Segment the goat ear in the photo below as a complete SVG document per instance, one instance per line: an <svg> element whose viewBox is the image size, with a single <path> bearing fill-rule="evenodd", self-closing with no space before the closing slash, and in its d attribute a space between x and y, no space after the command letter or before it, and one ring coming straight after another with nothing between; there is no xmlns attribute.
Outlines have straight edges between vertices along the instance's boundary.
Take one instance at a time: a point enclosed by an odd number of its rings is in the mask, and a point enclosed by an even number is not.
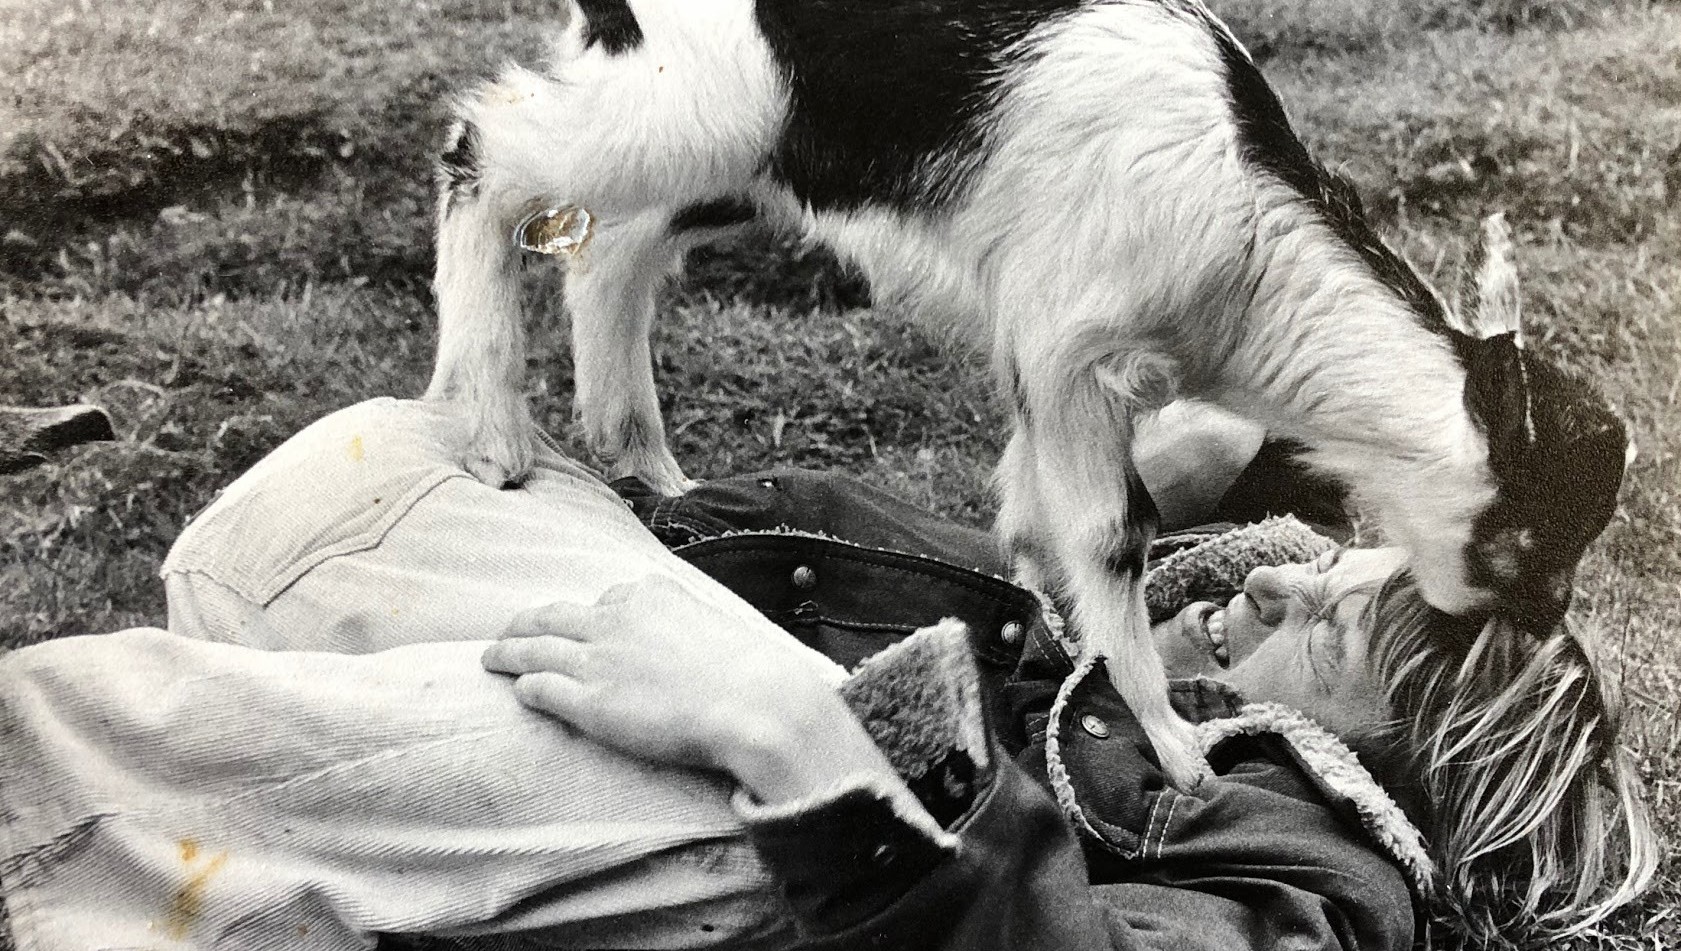
<svg viewBox="0 0 1681 951"><path fill-rule="evenodd" d="M1521 306L1511 233L1502 212L1484 218L1475 271L1476 295L1468 314L1462 315L1463 331L1472 341L1467 368L1467 402L1483 426L1495 465L1511 460L1535 440L1531 387L1522 349Z"/></svg>
<svg viewBox="0 0 1681 951"><path fill-rule="evenodd" d="M1522 348L1521 307L1517 273L1513 258L1512 235L1502 212L1484 218L1475 274L1476 296L1474 308L1467 321L1470 336L1485 339L1511 334L1515 345Z"/></svg>
<svg viewBox="0 0 1681 951"><path fill-rule="evenodd" d="M1491 461L1496 470L1503 470L1508 462L1515 461L1534 440L1528 375L1514 334L1503 334L1492 338L1476 341L1471 350L1467 364L1466 398L1468 408L1481 425L1488 441Z"/></svg>

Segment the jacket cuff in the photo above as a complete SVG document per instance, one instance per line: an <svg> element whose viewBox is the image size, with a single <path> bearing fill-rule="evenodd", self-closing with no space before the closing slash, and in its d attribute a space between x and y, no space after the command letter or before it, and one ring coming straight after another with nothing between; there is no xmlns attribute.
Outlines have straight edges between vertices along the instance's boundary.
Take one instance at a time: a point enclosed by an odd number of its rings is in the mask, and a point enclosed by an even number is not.
<svg viewBox="0 0 1681 951"><path fill-rule="evenodd" d="M734 803L763 859L777 875L794 914L808 932L835 933L879 914L957 853L958 839L950 830L972 811L979 792L992 780L991 758L976 669L963 623L948 620L922 630L865 662L840 689L850 708L894 768L899 784L858 776L801 800L771 805L757 803L744 791L737 792Z"/></svg>
<svg viewBox="0 0 1681 951"><path fill-rule="evenodd" d="M737 792L733 802L763 860L773 870L802 931L824 933L842 931L881 912L956 853L956 837L940 829L905 787L859 779L804 800L767 806L754 802L744 789Z"/></svg>

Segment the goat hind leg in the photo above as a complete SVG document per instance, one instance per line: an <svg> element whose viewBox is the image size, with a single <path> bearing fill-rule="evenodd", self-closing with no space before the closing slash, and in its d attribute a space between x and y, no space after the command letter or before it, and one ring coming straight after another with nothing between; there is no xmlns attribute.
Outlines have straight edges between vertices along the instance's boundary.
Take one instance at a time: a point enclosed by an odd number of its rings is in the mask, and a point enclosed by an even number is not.
<svg viewBox="0 0 1681 951"><path fill-rule="evenodd" d="M442 165L436 286L440 321L438 361L427 397L461 403L468 414L468 446L462 461L473 474L491 485L521 479L533 463L538 437L525 400L526 333L515 229L534 212L556 206L576 206L588 214L574 243L559 249L575 292L568 291L585 331L574 335L586 344L577 361L584 407L606 407L586 419L607 415L621 438L606 437L604 423L590 426L591 443L611 458L627 458L637 474L655 475L664 488L681 478L659 432L646 337L652 317L653 291L677 259L665 216L652 210L661 198L621 184L595 160L590 144L613 138L613 130L598 120L579 119L561 84L515 68L468 100ZM607 412L627 402L633 413ZM615 396L617 386L635 395ZM626 324L636 332L615 331Z"/></svg>
<svg viewBox="0 0 1681 951"><path fill-rule="evenodd" d="M439 316L438 354L426 399L459 403L467 417L467 442L461 462L479 480L494 487L522 480L534 463L537 433L525 400L526 338L517 261L506 221L509 214L496 195L479 189L477 159L469 148L464 150L473 161L472 178L447 182L440 200L435 284ZM472 142L472 127L463 126L459 141Z"/></svg>
<svg viewBox="0 0 1681 951"><path fill-rule="evenodd" d="M606 466L608 479L637 475L662 495L677 495L691 487L668 447L652 369L650 335L655 318L656 295L662 283L679 266L682 248L671 235L669 214L650 211L604 228L572 264L566 280L566 299L571 316L575 380L574 408L588 447Z"/></svg>

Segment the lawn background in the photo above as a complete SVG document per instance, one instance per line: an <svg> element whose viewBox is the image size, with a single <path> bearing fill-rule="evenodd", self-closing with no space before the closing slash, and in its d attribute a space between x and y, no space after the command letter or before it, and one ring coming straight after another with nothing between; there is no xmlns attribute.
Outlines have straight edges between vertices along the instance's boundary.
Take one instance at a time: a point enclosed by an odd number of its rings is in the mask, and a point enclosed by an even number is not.
<svg viewBox="0 0 1681 951"><path fill-rule="evenodd" d="M181 524L245 467L316 416L369 396L420 392L432 353L430 166L447 95L509 57L534 61L554 0L319 0L157 0L144 4L0 0L0 405L95 401L114 412L121 440L0 484L0 646L164 622L158 563ZM1681 361L1681 6L1629 0L1226 0L1215 5L1257 54L1314 151L1357 181L1383 231L1444 289L1454 289L1479 216L1503 208L1516 228L1532 344L1596 377L1628 421L1639 449L1615 519L1583 565L1578 606L1628 707L1627 742L1640 763L1666 847L1681 840ZM687 279L668 294L656 342L659 381L679 459L700 478L784 463L850 471L951 516L984 525L993 511L986 480L1004 431L977 361L868 306L868 289L824 254L759 234L695 256ZM1673 948L1681 944L1681 884L1669 866L1649 901L1584 940L1593 947ZM571 376L563 313L543 309L531 365L537 414L553 432L566 430ZM554 274L532 268L533 299L554 297Z"/></svg>

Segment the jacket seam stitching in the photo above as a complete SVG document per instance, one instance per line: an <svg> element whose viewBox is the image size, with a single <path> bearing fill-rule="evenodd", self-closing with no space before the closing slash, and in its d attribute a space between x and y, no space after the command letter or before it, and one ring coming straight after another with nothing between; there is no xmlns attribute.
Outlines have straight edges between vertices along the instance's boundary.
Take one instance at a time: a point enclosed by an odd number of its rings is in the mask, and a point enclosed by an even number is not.
<svg viewBox="0 0 1681 951"><path fill-rule="evenodd" d="M1160 860L1172 819L1176 812L1177 807L1183 797L1176 792L1172 791L1172 799L1167 813L1163 820L1157 840L1156 857Z"/></svg>
<svg viewBox="0 0 1681 951"><path fill-rule="evenodd" d="M780 619L790 624L799 625L818 623L865 631L912 631L924 629L930 625L911 622L902 623L858 621L823 613L802 616L798 614L799 608L766 613L768 617L785 616Z"/></svg>
<svg viewBox="0 0 1681 951"><path fill-rule="evenodd" d="M1149 847L1156 818L1160 811L1161 804L1167 797L1166 792L1156 794L1146 819L1144 830L1144 840L1141 846L1140 854L1147 857L1149 853ZM1158 838L1157 856L1160 856L1159 842Z"/></svg>
<svg viewBox="0 0 1681 951"><path fill-rule="evenodd" d="M208 578L265 608L305 577L331 560L378 548L401 520L421 501L444 484L458 478L471 478L464 472L434 470L427 477L417 480L366 528L361 531L313 550L286 565L284 570L266 573L261 578L251 577L243 569L234 571L240 576L237 583L226 575L227 565L206 563L202 552L182 553L179 558L172 549L159 570L159 576L167 578L169 574L197 574Z"/></svg>

